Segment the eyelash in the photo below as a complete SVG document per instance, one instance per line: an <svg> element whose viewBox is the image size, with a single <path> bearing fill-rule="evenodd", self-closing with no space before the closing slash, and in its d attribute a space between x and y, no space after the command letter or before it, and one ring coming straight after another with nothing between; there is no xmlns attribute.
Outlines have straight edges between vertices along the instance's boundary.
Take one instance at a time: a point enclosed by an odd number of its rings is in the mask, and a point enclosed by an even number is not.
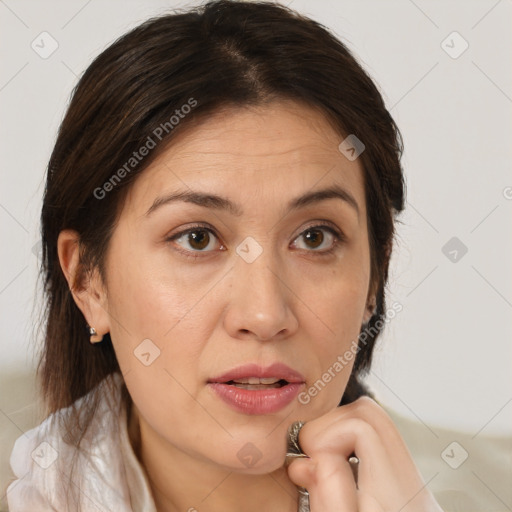
<svg viewBox="0 0 512 512"><path fill-rule="evenodd" d="M298 238L308 231L319 230L323 229L329 232L333 235L334 239L331 249L321 251L312 250L307 252L313 253L319 256L329 256L339 249L339 244L346 241L345 236L335 227L329 224L315 224L305 228L296 238ZM215 236L220 242L220 239L213 228L207 225L201 224L197 224L187 229L172 235L165 239L166 242L170 242L190 233L201 229L207 231ZM183 249L176 249L186 257L193 259L205 257L201 254L211 252L209 251L191 251Z"/></svg>

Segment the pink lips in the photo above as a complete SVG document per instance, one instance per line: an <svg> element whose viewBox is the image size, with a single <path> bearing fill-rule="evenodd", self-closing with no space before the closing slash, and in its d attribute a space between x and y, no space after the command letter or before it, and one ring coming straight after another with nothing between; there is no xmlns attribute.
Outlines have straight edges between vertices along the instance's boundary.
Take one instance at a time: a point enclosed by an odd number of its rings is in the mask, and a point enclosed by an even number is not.
<svg viewBox="0 0 512 512"><path fill-rule="evenodd" d="M281 363L276 363L264 368L256 364L248 364L235 368L224 374L209 380L208 387L214 391L216 395L231 407L239 412L252 415L276 413L290 403L297 395L304 384L305 380L300 373ZM274 378L287 381L282 387L257 390L251 389L243 389L226 383L233 380L245 379L250 377L267 378Z"/></svg>
<svg viewBox="0 0 512 512"><path fill-rule="evenodd" d="M255 377L263 378L267 377L269 378L273 377L285 380L291 383L299 383L305 381L303 375L284 364L280 363L275 363L265 368L253 363L249 363L233 369L218 377L210 379L209 382L225 383L231 380L235 380L244 378Z"/></svg>

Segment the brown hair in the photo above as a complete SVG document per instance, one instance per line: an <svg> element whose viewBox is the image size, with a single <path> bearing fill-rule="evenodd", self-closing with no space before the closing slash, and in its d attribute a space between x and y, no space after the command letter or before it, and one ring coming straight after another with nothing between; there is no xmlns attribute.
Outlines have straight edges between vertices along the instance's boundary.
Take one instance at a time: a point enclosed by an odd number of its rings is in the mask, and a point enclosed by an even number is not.
<svg viewBox="0 0 512 512"><path fill-rule="evenodd" d="M74 90L49 162L42 214L43 278L46 297L46 334L38 369L42 393L49 413L70 405L93 389L106 375L120 371L109 335L98 345L90 345L84 317L74 302L58 260L57 241L61 229L75 229L80 235L81 271L75 282L77 287L88 271L96 267L105 279L104 257L127 191L136 178L165 148L168 142L194 120L223 108L262 104L273 99L291 99L319 109L340 133L340 142L345 135L354 134L365 144L365 150L360 156L364 169L371 261L371 281L376 292L376 309L366 328L372 333L360 347L342 403L351 402L363 392L357 377L370 367L373 348L380 332L385 311L385 290L396 215L404 206L404 184L400 162L402 147L400 134L373 82L344 45L323 26L283 6L264 2L244 2L219 0L189 11L169 14L150 19L120 38L99 55L86 70ZM133 166L125 167L133 156L155 132L161 135L155 148ZM92 418L97 402L91 401L88 405ZM88 420L80 427L87 428Z"/></svg>

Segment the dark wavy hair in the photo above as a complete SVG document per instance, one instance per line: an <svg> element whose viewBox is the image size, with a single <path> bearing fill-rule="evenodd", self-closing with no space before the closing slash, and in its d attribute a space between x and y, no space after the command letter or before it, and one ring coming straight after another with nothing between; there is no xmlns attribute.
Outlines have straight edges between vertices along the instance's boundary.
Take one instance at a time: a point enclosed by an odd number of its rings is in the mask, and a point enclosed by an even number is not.
<svg viewBox="0 0 512 512"><path fill-rule="evenodd" d="M179 11L149 19L118 39L99 55L86 70L74 89L49 162L42 211L42 276L46 301L44 319L45 337L37 370L42 394L48 414L68 406L88 393L108 375L120 370L109 335L100 344L90 345L85 319L75 303L59 263L57 244L59 233L66 228L76 230L80 238L80 270L73 285L79 287L86 274L95 267L105 279L104 258L127 192L134 181L175 136L193 122L226 107L257 105L280 99L294 100L319 110L340 134L340 140L352 133L364 142L365 150L359 157L363 165L371 262L371 291L376 294L376 307L369 323L361 328L371 333L360 346L349 382L341 403L349 403L366 392L359 379L370 366L374 346L382 327L385 313L385 291L396 216L404 207L404 181L401 165L402 141L398 128L387 110L375 84L343 43L322 25L283 6L272 3L218 0L187 11ZM123 166L160 126L161 139L153 150L109 189L105 198L98 198L99 192ZM196 105L171 128L168 121L193 98ZM82 435L97 406L97 397L88 402L89 419L79 423Z"/></svg>

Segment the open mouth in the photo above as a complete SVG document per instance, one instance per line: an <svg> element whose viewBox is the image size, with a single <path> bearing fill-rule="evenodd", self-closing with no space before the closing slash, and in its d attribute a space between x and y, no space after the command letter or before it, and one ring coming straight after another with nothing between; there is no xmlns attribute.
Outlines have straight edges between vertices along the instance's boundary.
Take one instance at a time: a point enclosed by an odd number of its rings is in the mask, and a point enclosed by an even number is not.
<svg viewBox="0 0 512 512"><path fill-rule="evenodd" d="M292 371L280 371L286 375L268 375L269 371L265 377L258 377L253 375L247 376L248 371L256 373L258 371L243 369L220 377L208 383L208 388L233 409L241 413L255 415L274 414L286 407L294 400L304 384L303 378ZM246 374L239 375L242 371Z"/></svg>
<svg viewBox="0 0 512 512"><path fill-rule="evenodd" d="M249 378L245 379L232 380L228 381L225 383L241 389L252 390L260 390L276 388L280 388L289 384L286 380L282 379L268 378Z"/></svg>
<svg viewBox="0 0 512 512"><path fill-rule="evenodd" d="M210 378L207 383L208 389L235 411L243 414L256 415L275 414L291 404L305 384L305 378L300 372L281 362L276 362L265 367L255 363L248 363L231 369L220 375Z"/></svg>

